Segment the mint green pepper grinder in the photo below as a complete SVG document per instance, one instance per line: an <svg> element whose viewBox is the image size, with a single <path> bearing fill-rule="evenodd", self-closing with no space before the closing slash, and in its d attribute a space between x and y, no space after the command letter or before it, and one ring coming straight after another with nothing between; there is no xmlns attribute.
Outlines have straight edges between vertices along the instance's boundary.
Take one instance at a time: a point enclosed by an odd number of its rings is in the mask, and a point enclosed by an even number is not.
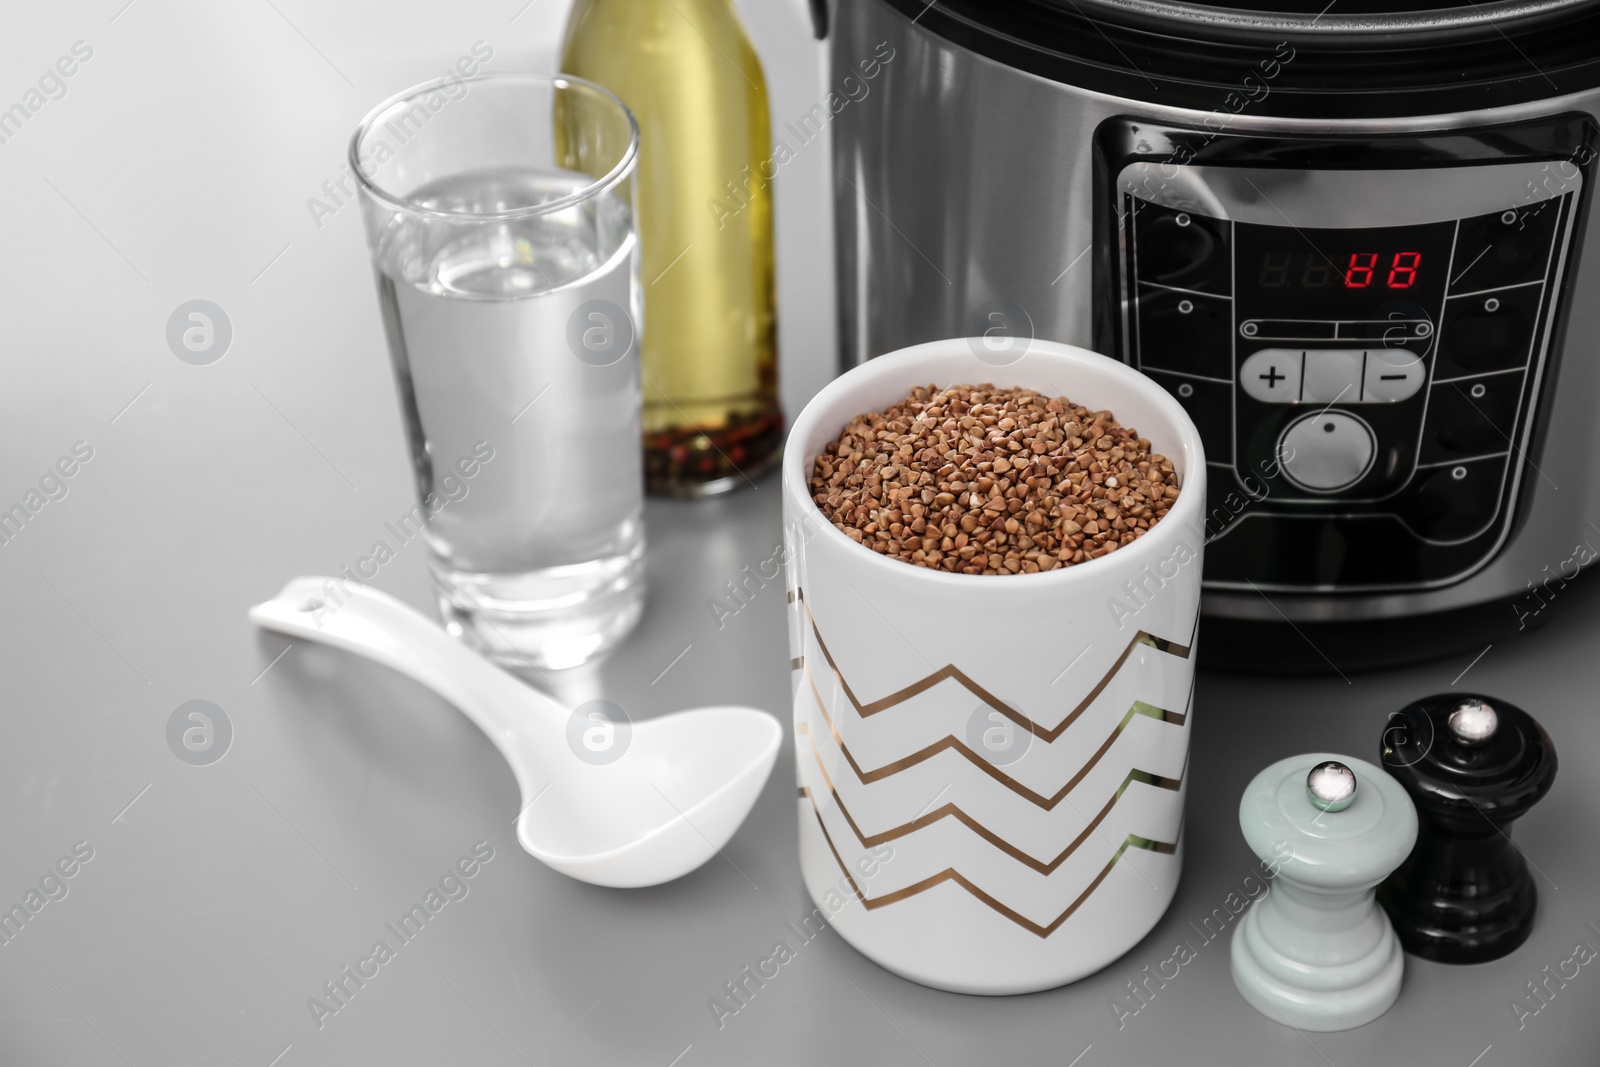
<svg viewBox="0 0 1600 1067"><path fill-rule="evenodd" d="M1358 1027L1382 1015L1399 996L1404 955L1386 914L1375 905L1374 888L1409 855L1417 836L1418 822L1412 801L1396 780L1371 763L1349 757L1309 754L1278 761L1260 772L1245 790L1240 803L1240 825L1248 845L1276 874L1269 892L1245 914L1231 942L1231 969L1236 986L1251 1005L1272 1020L1308 1031L1336 1031Z"/></svg>

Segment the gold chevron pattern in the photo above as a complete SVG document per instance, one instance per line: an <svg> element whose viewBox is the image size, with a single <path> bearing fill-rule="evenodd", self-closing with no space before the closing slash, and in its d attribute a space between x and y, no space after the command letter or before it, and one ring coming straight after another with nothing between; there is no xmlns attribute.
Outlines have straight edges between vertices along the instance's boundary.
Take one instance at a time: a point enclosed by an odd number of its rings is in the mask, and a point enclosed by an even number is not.
<svg viewBox="0 0 1600 1067"><path fill-rule="evenodd" d="M1163 710L1141 701L1134 701L1121 720L1081 769L1052 796L1045 796L1017 782L974 751L961 740L951 735L903 758L873 770L863 770L850 751L828 713L808 666L804 671L816 704L831 735L858 779L865 785L880 781L948 750L957 752L980 770L1017 795L1046 810L1053 810L1100 761L1137 714L1179 726L1185 723L1187 714Z"/></svg>
<svg viewBox="0 0 1600 1067"><path fill-rule="evenodd" d="M1053 729L1034 722L980 685L953 664L948 664L916 681L877 700L864 704L859 700L844 677L821 635L801 587L789 595L789 603L799 602L818 646L842 690L859 715L867 717L904 702L946 680L956 681L993 709L1045 741L1054 741L1087 709L1116 675L1136 648L1142 643L1182 659L1189 657L1193 643L1193 634L1186 646L1139 630L1096 684L1071 712ZM804 667L804 656L791 660L791 669Z"/></svg>
<svg viewBox="0 0 1600 1067"><path fill-rule="evenodd" d="M862 719L904 702L948 680L956 682L1006 718L1047 743L1053 743L1094 703L1141 643L1180 659L1189 659L1194 639L1182 645L1140 629L1083 699L1054 728L1033 722L951 663L879 699L864 703L856 696L824 641L802 589L795 589L788 600L801 606L816 644L845 697ZM791 660L791 669L801 669L824 724L858 780L865 785L888 778L949 750L957 753L1007 789L1046 811L1053 810L1098 764L1138 714L1177 726L1186 724L1188 711L1173 713L1137 699L1081 769L1051 797L1022 786L952 734L886 766L863 770L833 722L803 649L802 655ZM1093 819L1059 855L1047 861L1039 860L999 836L952 802L878 834L864 834L840 796L821 756L809 723L796 723L796 734L805 734L830 798L863 848L902 838L948 817L957 820L995 848L1045 876L1055 871L1099 828L1131 784L1137 782L1176 792L1181 788L1188 761L1176 780L1132 768ZM831 854L868 912L912 897L945 882L953 882L990 909L1041 938L1048 937L1072 916L1106 879L1130 847L1161 854L1175 854L1180 839L1167 843L1129 833L1103 868L1063 912L1046 924L1037 923L1001 902L953 867L892 892L869 899L854 879L825 824L815 792L803 785L798 794L808 800ZM1193 701L1193 673L1185 709Z"/></svg>
<svg viewBox="0 0 1600 1067"><path fill-rule="evenodd" d="M1012 909L979 887L953 868L949 868L911 885L875 898L868 898L854 879L839 853L822 819L821 811L811 790L802 786L798 793L809 801L824 838L840 869L865 909L871 911L912 897L945 882L954 882L991 909L1040 938L1048 937L1081 907L1111 872L1130 847L1145 849L1154 853L1171 855L1176 852L1178 842L1162 842L1129 834L1108 862L1078 897L1073 900L1064 911L1048 924L1041 925Z"/></svg>
<svg viewBox="0 0 1600 1067"><path fill-rule="evenodd" d="M815 742L805 724L798 724L796 730L805 735L832 800L863 847L868 848L906 836L946 818L954 818L996 848L1042 874L1051 874L1098 828L1131 784L1136 782L1172 791L1181 789L1183 773L1176 779L1159 776L1132 768L1112 796L1078 836L1058 855L1050 861L1040 861L988 829L954 803L948 803L911 821L873 835L864 834L847 808L827 771Z"/></svg>

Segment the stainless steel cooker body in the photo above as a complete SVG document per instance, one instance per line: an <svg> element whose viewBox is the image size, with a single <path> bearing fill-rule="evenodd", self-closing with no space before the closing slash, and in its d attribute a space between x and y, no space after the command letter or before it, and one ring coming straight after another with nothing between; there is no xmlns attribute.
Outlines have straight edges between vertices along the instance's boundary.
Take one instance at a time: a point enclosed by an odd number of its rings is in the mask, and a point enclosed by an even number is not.
<svg viewBox="0 0 1600 1067"><path fill-rule="evenodd" d="M1089 90L994 60L936 33L884 0L838 0L829 33L835 78L878 61L869 95L833 117L841 356L845 367L902 346L951 335L994 336L996 360L1015 358L1028 335L1092 347L1130 361L1175 392L1206 432L1212 474L1205 611L1217 617L1303 622L1399 618L1503 601L1507 617L1533 617L1600 549L1600 267L1594 255L1600 224L1586 197L1600 90L1476 110L1354 119L1274 115L1275 77L1297 57L1292 41L1262 38L1255 72L1208 110ZM1172 264L1198 248L1212 259L1198 274Z"/></svg>

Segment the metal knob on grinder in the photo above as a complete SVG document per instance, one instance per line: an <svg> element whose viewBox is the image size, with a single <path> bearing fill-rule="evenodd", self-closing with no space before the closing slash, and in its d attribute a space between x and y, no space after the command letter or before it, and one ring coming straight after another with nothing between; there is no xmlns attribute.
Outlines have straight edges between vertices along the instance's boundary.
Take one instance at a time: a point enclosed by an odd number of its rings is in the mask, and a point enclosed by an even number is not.
<svg viewBox="0 0 1600 1067"><path fill-rule="evenodd" d="M1349 807L1354 801L1358 783L1352 770L1341 762L1330 760L1319 764L1310 771L1307 777L1307 787L1308 795L1315 806L1326 812L1339 812Z"/></svg>
<svg viewBox="0 0 1600 1067"><path fill-rule="evenodd" d="M1520 945L1530 934L1537 902L1536 887L1526 861L1509 839L1510 825L1548 792L1557 770L1556 752L1548 735L1528 713L1505 701L1480 695L1443 694L1415 702L1390 717L1380 744L1382 765L1412 797L1420 822L1419 837L1410 857L1378 888L1378 901L1388 913L1407 952L1448 964L1481 962L1502 957Z"/></svg>
<svg viewBox="0 0 1600 1067"><path fill-rule="evenodd" d="M1447 725L1453 740L1468 747L1477 747L1487 744L1494 736L1498 728L1498 716L1491 704L1477 698L1469 698L1460 702L1448 715Z"/></svg>

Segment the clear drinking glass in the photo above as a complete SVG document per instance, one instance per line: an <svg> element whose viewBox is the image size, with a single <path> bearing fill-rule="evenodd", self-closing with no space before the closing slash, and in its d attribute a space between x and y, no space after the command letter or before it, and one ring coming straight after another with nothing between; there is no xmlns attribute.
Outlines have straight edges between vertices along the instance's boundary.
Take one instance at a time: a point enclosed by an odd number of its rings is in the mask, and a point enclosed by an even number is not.
<svg viewBox="0 0 1600 1067"><path fill-rule="evenodd" d="M418 489L419 505L388 523L395 538L425 540L446 627L508 668L559 667L580 663L617 642L638 622L644 597L638 326L641 316L632 184L640 137L635 121L618 97L593 84L568 76L499 74L426 82L380 105L358 127L349 145Z"/></svg>

